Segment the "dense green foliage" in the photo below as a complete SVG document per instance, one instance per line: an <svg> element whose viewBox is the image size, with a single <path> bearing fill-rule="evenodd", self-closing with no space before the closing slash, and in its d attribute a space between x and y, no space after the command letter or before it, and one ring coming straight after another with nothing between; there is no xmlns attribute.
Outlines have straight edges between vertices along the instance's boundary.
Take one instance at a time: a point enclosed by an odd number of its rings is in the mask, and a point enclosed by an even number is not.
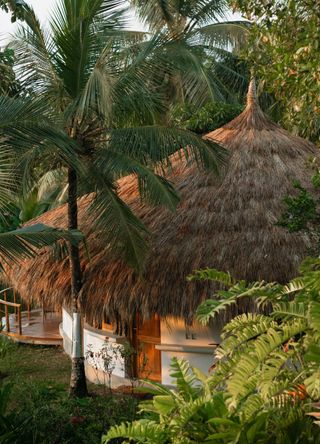
<svg viewBox="0 0 320 444"><path fill-rule="evenodd" d="M3 51L0 51L0 95L16 96L19 92L20 88L19 82L17 81L15 73L13 68L15 60L14 53L12 49L7 48Z"/></svg>
<svg viewBox="0 0 320 444"><path fill-rule="evenodd" d="M297 196L287 196L283 199L286 206L286 210L279 221L279 225L288 228L289 232L306 231L314 230L315 224L319 224L319 216L317 208L317 203L313 197L306 189L302 187L300 183L295 183L294 185L298 192Z"/></svg>
<svg viewBox="0 0 320 444"><path fill-rule="evenodd" d="M294 182L294 186L297 191L294 195L285 196L283 200L286 207L278 222L278 225L283 226L291 232L295 232L306 233L312 241L308 254L315 257L319 255L320 249L320 223L319 200L318 196L320 183L320 175L317 167L316 172L312 177L310 181L310 189L308 190L301 186L300 182ZM311 183L313 187L313 191L311 188Z"/></svg>
<svg viewBox="0 0 320 444"><path fill-rule="evenodd" d="M284 121L289 128L298 130L301 134L319 143L320 131L320 74L319 67L320 63L319 38L320 15L318 2L313 0L271 0L267 2L259 2L252 0L237 0L232 2L248 19L253 20L248 48L248 54L249 62L262 77L268 90L275 94L285 111Z"/></svg>
<svg viewBox="0 0 320 444"><path fill-rule="evenodd" d="M174 360L172 364L172 377L176 380L178 392L158 385L154 386L155 399L141 405L142 411L148 416L131 424L124 424L112 428L104 438L105 443L116 437L127 437L135 442L156 443L184 443L213 442L221 444L277 443L282 444L303 444L309 442L320 443L320 429L311 417L317 417L320 398L320 350L319 346L320 328L320 259L310 259L302 265L301 276L284 286L274 283L257 282L249 284L244 281L236 281L228 274L211 269L201 270L189 279L212 280L220 282L225 288L198 308L198 319L205 324L241 300L251 300L260 307L260 315L254 312L238 315L223 328L221 345L216 349L214 369L209 377L203 375L199 370L191 368L186 362ZM265 308L270 314L261 314Z"/></svg>
<svg viewBox="0 0 320 444"><path fill-rule="evenodd" d="M307 416L302 403L292 396L288 401L284 400L283 404L277 405L270 404L266 409L258 411L251 415L245 413L239 408L230 408L229 395L222 390L215 390L211 388L211 378L204 375L198 370L191 367L186 361L173 359L171 373L173 381L177 386L177 390L170 389L155 385L150 389L154 395L153 401L142 402L140 405L141 415L145 417L134 422L112 427L102 440L103 444L110 442L119 437L133 440L129 442L156 444L189 444L204 443L231 444L291 444L320 443L320 430L313 422L312 418Z"/></svg>
<svg viewBox="0 0 320 444"><path fill-rule="evenodd" d="M214 130L222 126L230 121L240 114L243 109L240 105L229 104L221 102L212 102L207 104L200 108L196 107L195 105L189 104L178 106L173 109L171 114L172 122L173 124L178 126L200 134L204 134Z"/></svg>
<svg viewBox="0 0 320 444"><path fill-rule="evenodd" d="M153 92L164 94L168 112L172 104L192 103L201 107L207 100L227 101L234 102L236 97L241 96L247 86L247 70L245 64L240 63L236 55L237 49L244 43L247 33L247 24L243 21L227 21L227 16L229 12L229 5L227 0L208 0L204 1L182 0L130 0L140 18L150 31L148 46L152 51L148 53L148 58L153 61L148 67L151 77L159 79L157 89ZM141 50L146 54L146 41L136 47L135 51ZM167 112L160 117L166 117ZM151 72L152 64L155 69Z"/></svg>

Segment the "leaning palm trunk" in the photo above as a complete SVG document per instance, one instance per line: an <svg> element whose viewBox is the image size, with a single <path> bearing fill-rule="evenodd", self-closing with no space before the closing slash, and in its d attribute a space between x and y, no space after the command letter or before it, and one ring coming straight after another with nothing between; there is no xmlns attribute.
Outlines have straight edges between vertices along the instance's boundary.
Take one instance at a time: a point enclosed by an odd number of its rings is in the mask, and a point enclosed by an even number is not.
<svg viewBox="0 0 320 444"><path fill-rule="evenodd" d="M80 258L78 245L70 243L69 246L69 257L71 280L72 315L73 324L72 335L72 366L70 384L70 395L76 397L83 397L87 395L87 389L84 365L84 360L81 337L81 318L79 306L79 293L82 286L82 282ZM78 228L77 186L77 174L75 170L69 167L68 174L68 181L69 185L68 198L68 226L69 230L74 230Z"/></svg>

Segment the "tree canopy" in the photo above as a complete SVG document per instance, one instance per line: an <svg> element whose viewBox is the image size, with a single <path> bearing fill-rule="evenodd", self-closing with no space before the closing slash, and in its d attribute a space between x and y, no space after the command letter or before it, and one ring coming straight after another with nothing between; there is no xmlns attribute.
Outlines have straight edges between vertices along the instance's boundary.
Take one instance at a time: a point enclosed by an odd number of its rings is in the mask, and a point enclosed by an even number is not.
<svg viewBox="0 0 320 444"><path fill-rule="evenodd" d="M310 0L271 0L267 2L257 2L253 0L237 0L232 3L252 22L251 34L247 51L249 63L259 75L263 78L266 88L274 94L284 109L284 121L288 127L311 139L316 142L320 142L320 42L319 38L320 18L320 5L318 1Z"/></svg>

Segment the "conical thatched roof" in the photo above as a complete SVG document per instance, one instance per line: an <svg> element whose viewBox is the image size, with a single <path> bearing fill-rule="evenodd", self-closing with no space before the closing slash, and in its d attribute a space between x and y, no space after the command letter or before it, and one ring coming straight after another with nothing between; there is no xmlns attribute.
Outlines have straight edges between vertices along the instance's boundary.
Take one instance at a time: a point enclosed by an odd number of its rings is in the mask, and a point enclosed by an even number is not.
<svg viewBox="0 0 320 444"><path fill-rule="evenodd" d="M220 179L199 171L195 165L188 165L177 156L171 177L181 196L181 201L176 214L162 208L151 208L141 205L134 176L119 181L120 194L149 227L152 233L151 249L146 263L144 277L140 278L122 262L113 260L108 249L99 233L93 232L86 211L90 202L90 196L79 199L80 217L80 229L86 234L91 257L89 262L83 253L82 258L84 275L83 308L90 320L101 318L104 309L112 319L121 315L122 319L129 319L137 310L147 317L153 314L189 317L203 299L212 296L212 284L187 282L185 277L194 270L205 267L212 267L231 272L234 277L250 280L286 281L296 274L300 263L310 246L309 240L305 235L291 234L276 224L284 209L282 201L285 196L293 193L293 181L298 180L307 188L310 181L311 172L307 165L309 160L317 155L316 147L302 138L290 134L268 119L261 110L256 100L254 84L250 85L247 106L243 113L231 122L206 136L218 142L230 151L229 163L225 173ZM43 298L58 305L68 301L70 296L68 259L56 264L46 252L34 260L25 262L9 271L9 280L24 297L39 300ZM63 206L41 216L37 221L58 227L66 227L67 209Z"/></svg>

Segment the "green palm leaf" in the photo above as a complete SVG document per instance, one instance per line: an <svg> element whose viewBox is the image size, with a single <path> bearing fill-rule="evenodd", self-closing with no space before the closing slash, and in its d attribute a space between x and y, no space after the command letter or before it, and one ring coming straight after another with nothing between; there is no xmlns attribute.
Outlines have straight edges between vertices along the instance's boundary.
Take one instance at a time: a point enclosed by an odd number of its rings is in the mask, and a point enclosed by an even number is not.
<svg viewBox="0 0 320 444"><path fill-rule="evenodd" d="M31 258L38 254L38 250L44 247L52 245L58 241L62 240L77 244L84 239L83 235L78 231L69 231L56 229L42 224L37 224L32 226L26 227L10 232L0 234L0 260L9 264L12 262L18 262L22 259Z"/></svg>
<svg viewBox="0 0 320 444"><path fill-rule="evenodd" d="M106 187L100 186L89 210L94 215L96 225L101 231L106 243L110 245L110 249L114 253L116 257L120 255L130 265L140 271L142 270L144 262L148 249L146 239L148 231L144 225L133 213L129 206L124 203L110 186L106 185Z"/></svg>

